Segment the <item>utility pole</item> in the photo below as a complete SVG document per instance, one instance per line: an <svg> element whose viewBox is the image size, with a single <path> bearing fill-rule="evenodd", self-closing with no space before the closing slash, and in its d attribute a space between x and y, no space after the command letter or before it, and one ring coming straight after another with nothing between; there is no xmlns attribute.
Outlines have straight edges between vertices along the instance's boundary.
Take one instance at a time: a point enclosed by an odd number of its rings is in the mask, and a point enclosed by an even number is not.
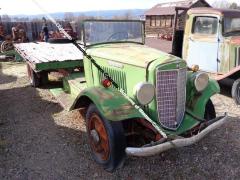
<svg viewBox="0 0 240 180"><path fill-rule="evenodd" d="M0 16L0 23L2 23L1 14ZM0 9L1 11L1 7Z"/></svg>

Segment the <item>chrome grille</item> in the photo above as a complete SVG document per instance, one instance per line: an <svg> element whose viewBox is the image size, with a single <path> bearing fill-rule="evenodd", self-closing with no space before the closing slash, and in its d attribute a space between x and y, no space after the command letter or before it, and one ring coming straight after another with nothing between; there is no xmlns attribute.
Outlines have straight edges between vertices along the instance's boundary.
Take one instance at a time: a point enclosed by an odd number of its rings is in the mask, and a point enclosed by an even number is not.
<svg viewBox="0 0 240 180"><path fill-rule="evenodd" d="M174 70L168 71L164 71L158 70L157 73L156 85L156 89L158 116L159 121L163 127L174 130L178 128L181 123L183 119L185 109L186 93L186 70L185 68L183 69Z"/></svg>

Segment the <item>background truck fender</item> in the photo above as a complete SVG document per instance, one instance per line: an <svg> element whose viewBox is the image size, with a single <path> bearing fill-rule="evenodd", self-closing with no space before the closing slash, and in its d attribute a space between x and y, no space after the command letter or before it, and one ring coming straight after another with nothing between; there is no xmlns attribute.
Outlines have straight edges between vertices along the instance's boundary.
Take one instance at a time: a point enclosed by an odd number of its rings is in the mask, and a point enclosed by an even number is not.
<svg viewBox="0 0 240 180"><path fill-rule="evenodd" d="M197 94L193 95L192 99L189 104L188 102L187 108L193 112L193 114L197 115L199 117L204 118L205 108L206 105L211 96L213 96L215 94L220 93L220 88L217 82L217 81L210 79L208 85L204 91L200 93L195 93Z"/></svg>
<svg viewBox="0 0 240 180"><path fill-rule="evenodd" d="M135 118L142 118L142 116L134 107L120 92L116 90L111 88L97 87L92 87L86 89L80 93L75 102L71 110L79 108L86 108L92 103L94 103L97 107L100 113L107 119L113 121L118 121Z"/></svg>

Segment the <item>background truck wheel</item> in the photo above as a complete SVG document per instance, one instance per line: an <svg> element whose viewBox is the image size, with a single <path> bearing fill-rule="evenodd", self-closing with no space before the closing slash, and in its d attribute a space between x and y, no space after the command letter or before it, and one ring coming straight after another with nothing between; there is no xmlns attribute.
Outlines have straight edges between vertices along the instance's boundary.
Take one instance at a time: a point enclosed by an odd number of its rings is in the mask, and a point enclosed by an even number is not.
<svg viewBox="0 0 240 180"><path fill-rule="evenodd" d="M87 131L90 145L94 160L99 164L103 166L105 170L112 172L113 171L118 167L123 164L123 163L125 159L125 149L126 145L123 127L121 122L112 122L107 120L103 117L101 115L98 110L94 104L91 104L88 109L87 112L86 116L87 126Z"/></svg>
<svg viewBox="0 0 240 180"><path fill-rule="evenodd" d="M36 73L31 67L28 63L27 65L27 71L31 86L34 87L40 87L42 85L47 84L48 80L48 72L43 71L43 72Z"/></svg>
<svg viewBox="0 0 240 180"><path fill-rule="evenodd" d="M237 105L240 105L240 79L236 79L238 80L234 81L232 88L232 92L230 93L232 93L232 97Z"/></svg>
<svg viewBox="0 0 240 180"><path fill-rule="evenodd" d="M216 114L214 106L211 100L209 100L206 105L205 109L205 113L204 118L207 120L215 119L216 118Z"/></svg>

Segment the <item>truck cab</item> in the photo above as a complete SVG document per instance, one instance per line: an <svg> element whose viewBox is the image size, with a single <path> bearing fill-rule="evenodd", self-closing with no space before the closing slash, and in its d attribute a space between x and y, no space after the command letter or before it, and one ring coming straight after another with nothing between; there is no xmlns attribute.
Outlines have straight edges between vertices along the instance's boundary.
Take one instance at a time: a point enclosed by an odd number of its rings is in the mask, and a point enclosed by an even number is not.
<svg viewBox="0 0 240 180"><path fill-rule="evenodd" d="M239 50L240 44L240 11L228 10L224 10L208 8L196 8L188 11L185 29L184 39L183 58L186 59L189 65L196 64L200 65L200 69L203 69L207 71L222 74L226 73L232 70L238 66L240 62Z"/></svg>
<svg viewBox="0 0 240 180"><path fill-rule="evenodd" d="M232 95L236 103L240 105L240 97L239 84L240 72L239 74L240 66L240 11L234 10L228 10L208 8L193 8L188 11L187 14L184 36L182 52L182 58L186 60L189 66L196 64L198 64L201 70L208 72L213 75L215 79L222 82L232 86Z"/></svg>

